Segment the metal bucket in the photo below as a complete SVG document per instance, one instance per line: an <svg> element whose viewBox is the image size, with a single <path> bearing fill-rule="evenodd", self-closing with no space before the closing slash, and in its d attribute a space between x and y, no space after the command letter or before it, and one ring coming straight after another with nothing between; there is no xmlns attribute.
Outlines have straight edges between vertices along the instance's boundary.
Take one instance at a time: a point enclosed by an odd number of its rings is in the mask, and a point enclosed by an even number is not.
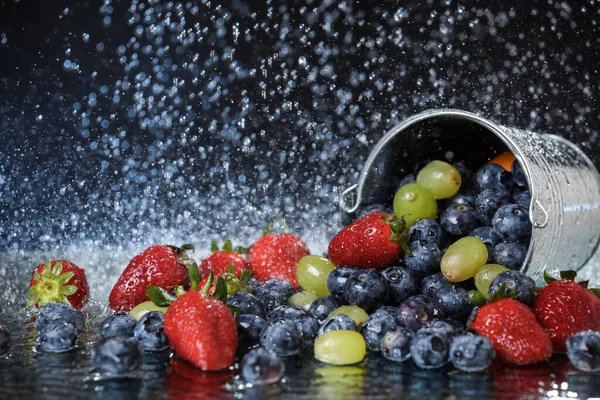
<svg viewBox="0 0 600 400"><path fill-rule="evenodd" d="M344 191L340 199L341 209L348 213L354 213L360 206L375 203L391 204L396 189L397 179L414 171L415 165L423 165L424 160L433 159L463 161L474 170L488 161L494 154L508 150L513 152L523 167L528 181L531 194L530 218L533 226L532 237L527 257L521 271L538 280L545 269L571 269L578 270L584 266L597 248L600 238L600 175L590 159L574 144L558 136L535 133L498 125L474 114L459 110L443 109L425 111L409 118L386 133L373 149L364 166L357 183Z"/></svg>

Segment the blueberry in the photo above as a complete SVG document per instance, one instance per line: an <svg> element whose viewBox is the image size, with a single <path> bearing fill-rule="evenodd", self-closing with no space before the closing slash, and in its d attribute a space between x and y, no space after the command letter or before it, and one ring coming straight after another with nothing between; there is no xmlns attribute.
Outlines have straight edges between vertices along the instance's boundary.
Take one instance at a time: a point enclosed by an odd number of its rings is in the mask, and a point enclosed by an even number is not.
<svg viewBox="0 0 600 400"><path fill-rule="evenodd" d="M351 330L355 331L359 329L358 328L356 322L351 318L344 314L339 314L327 319L326 319L319 329L318 336L319 336L330 331L341 330Z"/></svg>
<svg viewBox="0 0 600 400"><path fill-rule="evenodd" d="M92 362L96 369L103 372L114 375L123 375L133 371L139 368L142 362L143 354L143 350L137 340L127 337L120 336L116 337L112 337L102 340L93 347L91 351L91 356Z"/></svg>
<svg viewBox="0 0 600 400"><path fill-rule="evenodd" d="M532 230L532 225L529 216L528 210L519 204L510 204L502 207L496 212L493 218L492 223L494 230L501 236L503 240L508 242L517 241L524 243L529 243Z"/></svg>
<svg viewBox="0 0 600 400"><path fill-rule="evenodd" d="M63 303L49 303L41 308L36 320L36 328L41 331L46 324L52 321L64 321L72 325L76 330L78 335L85 330L85 325L83 313L70 305Z"/></svg>
<svg viewBox="0 0 600 400"><path fill-rule="evenodd" d="M396 320L399 326L402 326L415 331L424 326L434 318L435 310L430 299L425 296L419 295L415 295L400 304L396 312Z"/></svg>
<svg viewBox="0 0 600 400"><path fill-rule="evenodd" d="M339 298L344 298L344 286L348 278L358 273L357 269L349 267L341 267L333 270L328 276L327 281L327 285L329 290L331 294Z"/></svg>
<svg viewBox="0 0 600 400"><path fill-rule="evenodd" d="M260 336L260 344L267 349L273 351L282 357L291 356L297 354L302 350L304 343L301 330L298 327L293 321L287 320L278 320L274 321L269 321L262 330Z"/></svg>
<svg viewBox="0 0 600 400"><path fill-rule="evenodd" d="M259 343L260 334L266 323L265 319L253 314L241 314L236 318L239 346L249 348Z"/></svg>
<svg viewBox="0 0 600 400"><path fill-rule="evenodd" d="M284 295L286 299L293 295L296 291L290 282L285 280L275 279L269 279L264 282L262 286L270 290L274 290Z"/></svg>
<svg viewBox="0 0 600 400"><path fill-rule="evenodd" d="M396 306L408 298L417 293L417 279L412 271L404 267L395 266L386 269L381 272L384 278L387 280L389 289L388 292L387 303Z"/></svg>
<svg viewBox="0 0 600 400"><path fill-rule="evenodd" d="M381 342L385 334L388 330L397 328L398 325L395 319L395 315L385 308L380 308L369 316L364 322L360 330L361 333L365 339L368 351L376 352L381 350Z"/></svg>
<svg viewBox="0 0 600 400"><path fill-rule="evenodd" d="M472 170L468 168L461 162L459 162L452 164L458 171L461 177L461 189L466 190L470 190L474 189L474 179L473 181L474 174Z"/></svg>
<svg viewBox="0 0 600 400"><path fill-rule="evenodd" d="M359 211L356 218L360 218L373 212L385 212L389 214L394 214L393 209L386 205L382 204L372 204L366 206Z"/></svg>
<svg viewBox="0 0 600 400"><path fill-rule="evenodd" d="M45 352L63 352L68 351L74 348L77 339L78 333L77 329L71 324L62 320L53 320L46 323L39 332L39 333L36 343L41 350Z"/></svg>
<svg viewBox="0 0 600 400"><path fill-rule="evenodd" d="M512 163L511 170L514 181L516 182L518 186L523 187L528 187L528 185L524 169L521 165L518 160L516 160Z"/></svg>
<svg viewBox="0 0 600 400"><path fill-rule="evenodd" d="M100 327L100 334L101 338L106 339L113 337L133 337L134 328L137 324L137 322L133 316L127 312L123 312L121 311L109 317L103 321Z"/></svg>
<svg viewBox="0 0 600 400"><path fill-rule="evenodd" d="M388 294L388 282L379 271L372 270L362 270L359 273L349 277L344 286L344 296L351 305L359 306L369 312L375 309L376 307L384 302Z"/></svg>
<svg viewBox="0 0 600 400"><path fill-rule="evenodd" d="M309 308L309 312L320 322L324 322L332 311L340 306L340 304L337 299L333 296L323 296L314 301Z"/></svg>
<svg viewBox="0 0 600 400"><path fill-rule="evenodd" d="M8 331L1 325L0 326L0 357L2 357L8 354L9 349L10 345L10 335Z"/></svg>
<svg viewBox="0 0 600 400"><path fill-rule="evenodd" d="M491 342L488 337L479 335L473 332L468 332L454 337L451 343L449 353L450 359L454 367L462 371L469 372L476 372L485 370L490 366L495 356L495 352Z"/></svg>
<svg viewBox="0 0 600 400"><path fill-rule="evenodd" d="M247 292L236 292L227 298L227 304L236 307L240 310L240 314L253 314L264 318L264 312L262 303L256 297L251 294Z"/></svg>
<svg viewBox="0 0 600 400"><path fill-rule="evenodd" d="M470 313L473 306L467 290L457 285L452 285L450 286L444 286L437 291L432 298L434 307L438 310L445 316L456 319L464 322Z"/></svg>
<svg viewBox="0 0 600 400"><path fill-rule="evenodd" d="M455 205L468 205L475 208L476 203L477 193L470 191L461 191L452 197L446 200L446 208Z"/></svg>
<svg viewBox="0 0 600 400"><path fill-rule="evenodd" d="M451 339L447 332L444 330L429 328L422 328L417 331L410 345L410 354L415 364L419 367L425 369L429 369L440 368L448 362Z"/></svg>
<svg viewBox="0 0 600 400"><path fill-rule="evenodd" d="M512 203L513 200L510 194L502 190L494 189L488 189L478 194L475 205L477 218L486 226L491 226L493 217L497 210L504 205Z"/></svg>
<svg viewBox="0 0 600 400"><path fill-rule="evenodd" d="M535 296L535 282L533 279L518 271L511 270L500 273L492 282L488 291L489 296L492 297L500 288L503 283L504 285L506 294L513 292L517 295L516 299L526 305L532 307Z"/></svg>
<svg viewBox="0 0 600 400"><path fill-rule="evenodd" d="M403 362L410 358L410 344L414 335L412 331L403 327L397 327L394 329L388 330L384 335L381 344L381 350L385 358L397 362Z"/></svg>
<svg viewBox="0 0 600 400"><path fill-rule="evenodd" d="M246 286L250 287L251 290L253 290L260 286L261 286L261 282L259 282L254 276L250 276L246 282L245 281Z"/></svg>
<svg viewBox="0 0 600 400"><path fill-rule="evenodd" d="M447 244L448 240L439 224L435 221L431 219L421 219L411 226L409 230L410 242L420 241L421 243L436 244L439 248L443 247Z"/></svg>
<svg viewBox="0 0 600 400"><path fill-rule="evenodd" d="M576 333L567 339L567 354L570 361L574 367L580 370L588 372L595 372L600 371L600 332L588 330Z"/></svg>
<svg viewBox="0 0 600 400"><path fill-rule="evenodd" d="M425 277L421 282L420 287L419 294L429 297L433 297L436 292L443 287L452 285L452 282L448 281L441 272L436 273Z"/></svg>
<svg viewBox="0 0 600 400"><path fill-rule="evenodd" d="M406 266L415 273L416 277L422 277L433 274L440 271L440 262L442 257L442 253L437 245L435 244L422 243L418 241L410 243L411 254L405 253L403 259Z"/></svg>
<svg viewBox="0 0 600 400"><path fill-rule="evenodd" d="M495 246L492 253L492 257L495 262L508 268L514 270L519 270L524 263L527 255L528 249L526 246L518 242L502 242Z"/></svg>
<svg viewBox="0 0 600 400"><path fill-rule="evenodd" d="M461 204L451 206L444 211L440 218L440 222L443 229L455 239L461 238L468 235L472 231L482 225L477 217L475 208L469 205L459 205Z"/></svg>
<svg viewBox="0 0 600 400"><path fill-rule="evenodd" d="M489 189L496 189L504 191L511 194L515 186L515 182L511 173L507 171L499 165L495 164L486 164L477 171L476 178L476 185L479 192Z"/></svg>
<svg viewBox="0 0 600 400"><path fill-rule="evenodd" d="M482 241L486 245L489 255L491 255L493 251L494 247L502 241L501 237L497 234L493 228L488 226L484 226L476 229L472 231L469 235L476 237Z"/></svg>
<svg viewBox="0 0 600 400"><path fill-rule="evenodd" d="M168 339L163 330L164 314L158 311L152 311L143 315L140 319L134 330L134 336L138 341L143 349L146 351L161 351L169 348L169 344Z"/></svg>
<svg viewBox="0 0 600 400"><path fill-rule="evenodd" d="M461 322L456 320L452 318L441 319L435 318L426 325L425 327L433 329L438 329L447 331L450 336L453 336L461 333L465 330L465 326Z"/></svg>
<svg viewBox="0 0 600 400"><path fill-rule="evenodd" d="M270 321L285 319L288 320L295 320L299 318L306 317L310 315L308 312L300 307L296 307L287 305L283 305L276 308L269 314L267 320Z"/></svg>
<svg viewBox="0 0 600 400"><path fill-rule="evenodd" d="M273 311L269 316L269 321L284 320L288 320L294 322L302 333L303 347L310 347L313 343L315 338L316 338L319 327L319 322L308 312L301 308L288 306L280 306Z"/></svg>
<svg viewBox="0 0 600 400"><path fill-rule="evenodd" d="M522 206L527 210L531 209L530 208L531 202L531 195L530 191L526 190L522 191L513 197L516 203L521 205Z"/></svg>
<svg viewBox="0 0 600 400"><path fill-rule="evenodd" d="M275 352L259 347L248 352L242 360L240 365L241 375L246 382L256 385L274 383L280 381L285 370L285 364Z"/></svg>
<svg viewBox="0 0 600 400"><path fill-rule="evenodd" d="M264 312L267 314L271 312L274 309L287 303L287 298L285 293L281 293L280 291L271 289L262 285L250 292L262 303Z"/></svg>
<svg viewBox="0 0 600 400"><path fill-rule="evenodd" d="M407 184L416 183L416 174L408 174L398 181L397 188L398 189Z"/></svg>

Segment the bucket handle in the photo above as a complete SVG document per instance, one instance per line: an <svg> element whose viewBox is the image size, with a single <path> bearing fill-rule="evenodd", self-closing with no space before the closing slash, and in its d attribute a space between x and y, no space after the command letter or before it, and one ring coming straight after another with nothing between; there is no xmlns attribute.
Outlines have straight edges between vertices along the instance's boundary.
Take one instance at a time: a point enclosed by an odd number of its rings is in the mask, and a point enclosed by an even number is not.
<svg viewBox="0 0 600 400"><path fill-rule="evenodd" d="M346 189L341 193L339 203L341 208L344 212L349 213L355 212L358 207L357 188L359 184L354 184Z"/></svg>

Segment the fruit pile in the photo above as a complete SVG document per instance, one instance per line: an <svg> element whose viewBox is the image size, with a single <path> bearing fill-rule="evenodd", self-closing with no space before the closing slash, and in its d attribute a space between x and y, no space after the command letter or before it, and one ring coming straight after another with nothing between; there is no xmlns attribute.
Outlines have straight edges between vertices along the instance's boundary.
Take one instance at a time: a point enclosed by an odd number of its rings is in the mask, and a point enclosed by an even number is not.
<svg viewBox="0 0 600 400"><path fill-rule="evenodd" d="M411 360L418 368L439 368L449 363L465 372L485 371L495 360L517 366L545 361L555 352L566 352L573 365L584 371L600 371L600 300L586 282L575 282L575 272L563 270L559 280L546 274L547 287L535 288L535 281L518 271L526 260L532 227L528 216L530 197L523 169L511 154L504 154L472 173L466 166L435 160L399 181L392 208L379 204L364 206L357 219L339 232L329 243L327 257L312 255L298 235L267 232L248 248L234 247L228 239L220 249L216 242L211 245L212 254L197 264L191 256L193 246L151 246L130 261L110 293L109 307L116 312L101 324L99 341L93 348L91 358L97 371L109 377L126 377L140 367L145 352L170 351L203 371L219 371L239 363L240 376L251 384L279 382L285 371L285 357L309 353L322 362L335 365L359 364L368 353L381 352L391 363ZM39 351L60 352L74 349L79 334L86 329L82 308L90 295L83 269L60 259L34 268L29 289L29 305L41 308L36 318ZM8 354L10 337L0 326L0 355Z"/></svg>

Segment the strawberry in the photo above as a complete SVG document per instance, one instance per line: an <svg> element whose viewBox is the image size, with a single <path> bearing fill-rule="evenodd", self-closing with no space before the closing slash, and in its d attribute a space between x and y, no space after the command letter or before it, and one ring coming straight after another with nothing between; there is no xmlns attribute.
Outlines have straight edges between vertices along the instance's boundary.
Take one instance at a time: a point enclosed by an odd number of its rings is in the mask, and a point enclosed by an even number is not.
<svg viewBox="0 0 600 400"><path fill-rule="evenodd" d="M171 303L164 317L164 330L169 340L171 348L180 356L202 370L213 371L224 369L233 364L238 342L236 322L234 316L225 304L202 293L194 291L188 291Z"/></svg>
<svg viewBox="0 0 600 400"><path fill-rule="evenodd" d="M539 323L531 309L518 301L510 298L504 298L483 306L477 313L469 328L474 330L485 336L489 337L500 360L508 363L520 365L535 363L548 359L552 353L552 344L549 335Z"/></svg>
<svg viewBox="0 0 600 400"><path fill-rule="evenodd" d="M328 257L337 267L346 266L366 269L370 268L381 269L389 267L397 263L404 252L404 248L408 248L408 233L404 219L398 219L392 215L384 212L373 212L353 222L338 233L330 242L328 248Z"/></svg>
<svg viewBox="0 0 600 400"><path fill-rule="evenodd" d="M188 286L188 267L193 261L186 255L185 249L192 249L191 245L185 245L180 248L164 245L156 245L148 248L131 260L113 288L109 297L109 306L114 310L121 310L128 311L138 304L148 300L147 289L150 285L164 289L168 289L174 286Z"/></svg>
<svg viewBox="0 0 600 400"><path fill-rule="evenodd" d="M84 270L76 265L65 260L54 260L38 266L33 270L30 282L30 288L28 292L29 298L27 305L40 307L49 303L58 302L69 304L76 308L81 309L89 297L89 289Z"/></svg>
<svg viewBox="0 0 600 400"><path fill-rule="evenodd" d="M297 265L300 259L305 256L310 254L308 247L299 237L292 234L284 233L269 233L258 239L251 247L248 254L248 258L250 269L254 271L254 275L258 281L265 281L271 278L285 280L289 282L298 290L299 286L296 276Z"/></svg>
<svg viewBox="0 0 600 400"><path fill-rule="evenodd" d="M586 288L587 282L578 283L574 281L575 275L574 271L564 271L560 274L570 278L559 280L553 280L538 293L533 308L538 321L548 332L552 341L555 352L566 352L566 340L575 333L586 330L600 331L600 300L592 290Z"/></svg>
<svg viewBox="0 0 600 400"><path fill-rule="evenodd" d="M247 250L242 247L233 248L231 242L228 238L224 244L223 249L219 249L216 241L212 241L211 246L212 254L200 263L199 270L202 277L207 277L209 273L211 267L214 275L221 275L229 272L229 267L233 265L234 271L234 275L239 278L244 270L250 269L248 263L241 254Z"/></svg>

